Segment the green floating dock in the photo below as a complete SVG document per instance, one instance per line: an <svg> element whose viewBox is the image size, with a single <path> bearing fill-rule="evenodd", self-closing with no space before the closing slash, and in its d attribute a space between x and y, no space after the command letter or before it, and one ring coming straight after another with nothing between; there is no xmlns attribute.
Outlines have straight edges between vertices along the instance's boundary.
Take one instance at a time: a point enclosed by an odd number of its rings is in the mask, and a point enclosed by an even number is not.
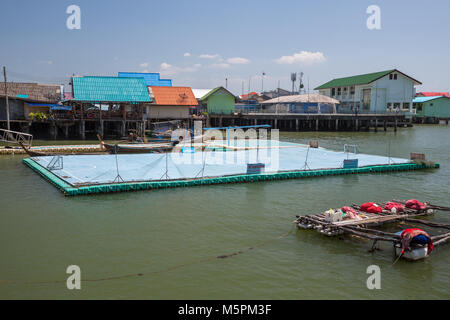
<svg viewBox="0 0 450 320"><path fill-rule="evenodd" d="M304 178L330 176L350 174L395 172L438 168L441 166L437 163L412 163L385 165L378 165L347 169L329 169L281 172L274 173L252 174L253 175L244 174L228 176L180 180L133 182L102 184L75 187L69 184L30 158L27 158L22 161L33 170L38 173L62 191L67 196L85 195L101 193L122 192L157 189L209 185L217 184L244 183L263 181L269 181Z"/></svg>

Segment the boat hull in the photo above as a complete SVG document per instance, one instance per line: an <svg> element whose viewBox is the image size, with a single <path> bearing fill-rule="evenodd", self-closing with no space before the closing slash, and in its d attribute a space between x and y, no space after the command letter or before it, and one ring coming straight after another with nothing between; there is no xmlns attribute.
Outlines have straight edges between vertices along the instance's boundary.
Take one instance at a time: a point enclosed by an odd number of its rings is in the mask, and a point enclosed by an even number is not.
<svg viewBox="0 0 450 320"><path fill-rule="evenodd" d="M134 146L132 145L123 145L103 144L103 146L109 153L114 154L134 154L157 153L162 153L169 152L173 149L173 145L152 145L146 146L142 144Z"/></svg>
<svg viewBox="0 0 450 320"><path fill-rule="evenodd" d="M414 247L410 249L412 250L408 250L403 254L402 258L413 261L424 259L429 256L428 255L428 251L427 247ZM400 246L396 246L395 248L396 254L397 257L401 255L402 250Z"/></svg>

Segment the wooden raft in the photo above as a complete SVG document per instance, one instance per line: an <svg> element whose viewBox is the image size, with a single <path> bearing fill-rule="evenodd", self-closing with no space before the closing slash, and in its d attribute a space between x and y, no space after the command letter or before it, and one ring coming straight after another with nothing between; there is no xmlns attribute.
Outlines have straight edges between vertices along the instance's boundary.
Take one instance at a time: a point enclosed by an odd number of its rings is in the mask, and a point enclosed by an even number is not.
<svg viewBox="0 0 450 320"><path fill-rule="evenodd" d="M413 224L421 224L433 228L438 228L450 230L450 225L417 219L419 217L435 214L435 210L450 211L450 207L446 207L428 204L424 210L418 210L405 208L404 212L396 214L384 209L381 213L370 213L362 212L358 205L353 204L352 207L358 214L365 217L361 220L354 219L334 222L330 222L326 220L326 212L312 215L296 216L298 218L294 221L300 229L312 229L327 236L335 236L345 234L354 235L363 238L369 239L374 241L374 246L377 241L383 241L392 242L397 245L400 241L400 236L395 233L386 232L370 228L371 227L393 222L400 221L409 222ZM450 232L433 236L430 235L435 247L450 240ZM398 200L392 200L395 202L404 204L406 201ZM383 208L385 203L377 204Z"/></svg>

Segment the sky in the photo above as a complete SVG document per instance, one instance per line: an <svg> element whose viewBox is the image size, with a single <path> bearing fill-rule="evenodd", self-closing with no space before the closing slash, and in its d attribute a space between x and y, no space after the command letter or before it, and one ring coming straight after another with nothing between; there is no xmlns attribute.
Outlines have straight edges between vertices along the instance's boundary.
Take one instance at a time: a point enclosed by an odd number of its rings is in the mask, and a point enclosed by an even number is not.
<svg viewBox="0 0 450 320"><path fill-rule="evenodd" d="M187 86L206 89L226 85L235 94L278 88L291 89L290 72L303 73L303 84L310 90L334 78L386 70L395 68L422 82L416 91L450 91L450 23L449 18L450 0L423 1L411 0L360 0L326 1L280 0L276 1L232 0L223 1L209 0L67 0L0 0L0 66L6 66L8 81L18 81L68 84L72 75L117 75L118 71L139 72L160 72L163 78L171 78L175 86ZM65 12L71 4L80 7L80 29L68 29L66 23L71 14ZM372 14L365 11L372 5L380 7L380 29L369 29L366 22Z"/></svg>

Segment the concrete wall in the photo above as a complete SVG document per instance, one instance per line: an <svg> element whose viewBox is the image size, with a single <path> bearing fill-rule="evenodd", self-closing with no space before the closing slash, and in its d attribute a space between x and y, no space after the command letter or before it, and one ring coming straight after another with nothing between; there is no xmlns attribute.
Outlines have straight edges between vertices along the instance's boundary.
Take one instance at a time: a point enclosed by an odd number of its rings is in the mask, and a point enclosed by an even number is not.
<svg viewBox="0 0 450 320"><path fill-rule="evenodd" d="M189 117L189 106L158 106L152 105L149 109L149 117L152 119L184 119Z"/></svg>
<svg viewBox="0 0 450 320"><path fill-rule="evenodd" d="M375 110L385 110L387 107L387 102L392 104L397 103L403 104L408 102L410 106L415 95L414 83L411 79L404 76L399 73L395 72L397 75L397 80L390 80L388 75L372 83L372 90L373 92L379 88L386 89L386 103L383 107L379 101L376 106L373 98L372 101L372 105L371 109Z"/></svg>
<svg viewBox="0 0 450 320"><path fill-rule="evenodd" d="M18 100L9 98L8 103L9 101L9 110L10 120L21 120L25 119L24 110L24 103L22 100ZM5 120L7 119L6 112L6 99L4 98L0 98L0 120Z"/></svg>

